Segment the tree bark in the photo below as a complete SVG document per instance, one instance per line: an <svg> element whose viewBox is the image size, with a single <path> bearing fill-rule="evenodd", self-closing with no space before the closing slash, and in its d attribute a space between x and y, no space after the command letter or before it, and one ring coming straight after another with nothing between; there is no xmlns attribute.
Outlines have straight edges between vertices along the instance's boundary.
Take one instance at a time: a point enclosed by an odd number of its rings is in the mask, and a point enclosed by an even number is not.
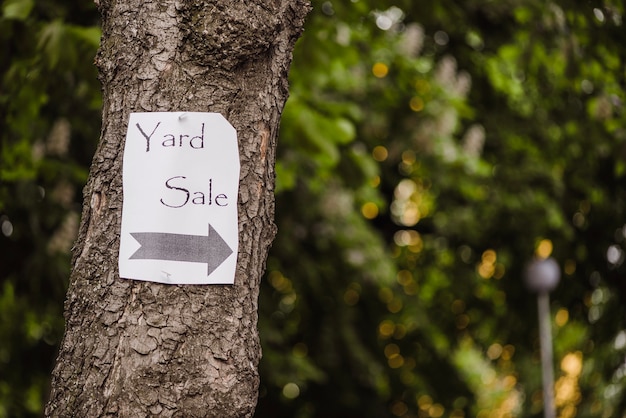
<svg viewBox="0 0 626 418"><path fill-rule="evenodd" d="M257 366L261 355L257 327L257 305L260 279L274 234L274 158L280 115L287 96L287 75L294 43L300 34L309 5L305 0L124 0L100 0L104 35L96 61L103 87L103 122L101 138L85 189L82 222L72 261L73 267L65 307L66 329L52 378L52 389L45 416L62 417L175 417L245 417L254 414L259 380ZM234 285L171 285L120 279L117 266L122 204L122 157L129 113L154 111L195 111L220 113L237 129L241 164L239 192L239 253Z"/></svg>

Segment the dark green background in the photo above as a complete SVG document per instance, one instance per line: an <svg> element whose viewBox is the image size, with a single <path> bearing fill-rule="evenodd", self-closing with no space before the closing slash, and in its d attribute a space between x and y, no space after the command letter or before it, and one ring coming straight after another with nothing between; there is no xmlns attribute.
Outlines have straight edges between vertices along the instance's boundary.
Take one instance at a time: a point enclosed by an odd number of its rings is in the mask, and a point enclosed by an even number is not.
<svg viewBox="0 0 626 418"><path fill-rule="evenodd" d="M535 297L523 287L523 269L540 245L550 247L563 272L561 283L551 296L557 405L560 417L617 417L626 413L625 324L626 279L624 275L626 140L624 103L626 42L623 4L618 1L469 0L413 1L316 1L295 52L291 75L291 96L284 111L277 161L277 238L272 249L260 299L260 329L264 352L258 417L538 417L542 415L540 360ZM99 42L98 13L91 1L47 0L4 0L0 10L0 417L40 416L48 390L48 379L63 330L62 309L84 186L100 128L100 89L93 60Z"/></svg>

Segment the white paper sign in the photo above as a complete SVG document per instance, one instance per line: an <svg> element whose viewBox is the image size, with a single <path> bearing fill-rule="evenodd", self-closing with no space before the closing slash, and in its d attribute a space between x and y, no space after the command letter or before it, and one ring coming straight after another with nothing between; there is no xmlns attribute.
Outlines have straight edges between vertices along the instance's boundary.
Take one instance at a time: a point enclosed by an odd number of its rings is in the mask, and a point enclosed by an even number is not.
<svg viewBox="0 0 626 418"><path fill-rule="evenodd" d="M193 112L152 112L148 113L131 113L126 138L123 165L123 206L119 260L119 274L123 278L174 284L234 284L238 247L238 228L237 205L240 165L236 131L221 114Z"/></svg>

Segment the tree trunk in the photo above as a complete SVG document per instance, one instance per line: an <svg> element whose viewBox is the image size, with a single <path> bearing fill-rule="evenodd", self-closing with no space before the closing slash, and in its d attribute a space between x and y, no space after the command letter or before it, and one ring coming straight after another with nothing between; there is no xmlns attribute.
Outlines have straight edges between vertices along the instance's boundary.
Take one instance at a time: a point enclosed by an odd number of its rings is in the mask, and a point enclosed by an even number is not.
<svg viewBox="0 0 626 418"><path fill-rule="evenodd" d="M303 0L160 0L101 0L103 31L101 47L96 60L103 88L103 124L101 137L84 194L83 214L65 307L66 329L52 379L52 389L45 416L59 417L135 417L152 416L205 417L244 417L253 415L257 398L260 347L257 329L257 307L259 284L269 247L275 233L273 192L275 148L281 111L287 96L287 76L292 50L310 6ZM122 204L122 159L126 129L130 112L193 111L221 113L237 130L241 165L239 192L239 253L234 285L171 285L120 279L117 266Z"/></svg>

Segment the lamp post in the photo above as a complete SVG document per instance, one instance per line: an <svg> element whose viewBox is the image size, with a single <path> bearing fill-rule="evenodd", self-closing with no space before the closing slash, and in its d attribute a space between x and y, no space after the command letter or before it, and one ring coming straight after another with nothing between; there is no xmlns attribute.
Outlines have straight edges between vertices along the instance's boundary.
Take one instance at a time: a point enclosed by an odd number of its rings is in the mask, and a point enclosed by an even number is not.
<svg viewBox="0 0 626 418"><path fill-rule="evenodd" d="M555 418L554 389L553 358L549 294L558 284L560 277L560 269L556 261L552 258L537 258L528 264L525 275L526 283L529 289L538 293L538 311L540 342L544 407L544 418Z"/></svg>

